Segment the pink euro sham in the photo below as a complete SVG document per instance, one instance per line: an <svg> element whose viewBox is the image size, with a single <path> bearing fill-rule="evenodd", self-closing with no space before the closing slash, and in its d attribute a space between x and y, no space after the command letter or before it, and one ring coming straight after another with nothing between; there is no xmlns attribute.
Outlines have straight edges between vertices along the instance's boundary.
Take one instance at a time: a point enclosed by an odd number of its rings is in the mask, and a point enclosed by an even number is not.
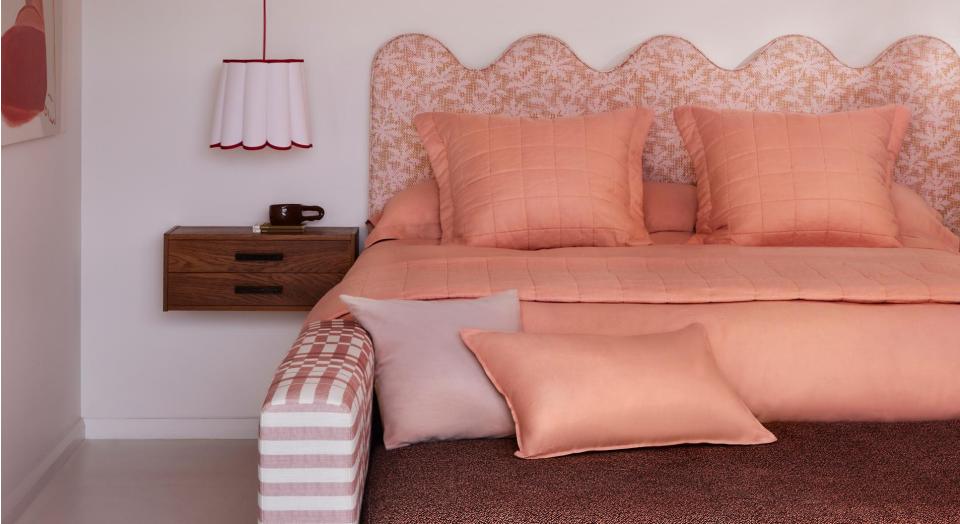
<svg viewBox="0 0 960 524"><path fill-rule="evenodd" d="M910 111L902 106L891 105L878 108L818 115L800 113L721 110L687 106L677 108L673 114L695 169L699 203L697 231L708 234L706 242L746 245L890 247L900 247L897 219L890 196L893 169L909 122Z"/></svg>
<svg viewBox="0 0 960 524"><path fill-rule="evenodd" d="M439 203L436 183L432 180L425 180L417 183L396 194L387 204L378 218L370 221L375 223L375 227L364 243L366 248L382 240L403 239L421 239L428 240L439 239L441 235L439 217Z"/></svg>
<svg viewBox="0 0 960 524"><path fill-rule="evenodd" d="M904 247L909 247L940 250L956 253L960 252L960 239L944 225L941 215L927 204L921 196L904 185L894 183L891 189L891 197L899 224L899 232L900 240Z"/></svg>
<svg viewBox="0 0 960 524"><path fill-rule="evenodd" d="M607 113L550 119L539 119L477 114L426 113L415 116L414 122L429 156L439 191L442 242L527 250L560 247L645 245L650 243L643 216L642 151L654 115L648 108L632 108Z"/></svg>
<svg viewBox="0 0 960 524"><path fill-rule="evenodd" d="M676 232L690 233L694 231L697 211L697 193L695 185L686 184L644 181L644 202L643 207L646 227L649 233Z"/></svg>
<svg viewBox="0 0 960 524"><path fill-rule="evenodd" d="M582 452L691 443L736 444L760 444L773 442L777 439L760 424L718 371L704 328L696 324L674 332L638 336L568 335L487 332L470 329L461 332L463 339L509 406L516 426L518 449L516 456L523 458L546 458Z"/></svg>

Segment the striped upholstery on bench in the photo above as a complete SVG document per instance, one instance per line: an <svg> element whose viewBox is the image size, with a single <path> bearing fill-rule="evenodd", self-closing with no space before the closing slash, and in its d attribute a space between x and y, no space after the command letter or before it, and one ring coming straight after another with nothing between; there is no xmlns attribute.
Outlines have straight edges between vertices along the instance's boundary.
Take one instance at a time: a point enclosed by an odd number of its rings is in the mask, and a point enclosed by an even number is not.
<svg viewBox="0 0 960 524"><path fill-rule="evenodd" d="M356 322L341 320L311 322L305 326L277 371L261 410L259 443L260 459L259 477L260 481L259 505L261 523L349 523L358 522L369 455L371 406L373 379L373 345L368 335Z"/></svg>

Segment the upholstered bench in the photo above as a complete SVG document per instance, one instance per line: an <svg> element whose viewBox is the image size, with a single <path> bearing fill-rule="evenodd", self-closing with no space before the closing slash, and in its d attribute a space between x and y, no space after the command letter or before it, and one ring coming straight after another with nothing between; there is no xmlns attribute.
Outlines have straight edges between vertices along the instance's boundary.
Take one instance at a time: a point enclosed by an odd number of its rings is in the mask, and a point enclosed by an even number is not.
<svg viewBox="0 0 960 524"><path fill-rule="evenodd" d="M357 323L347 320L315 321L305 325L293 346L277 370L261 410L259 443L260 521L264 523L313 522L356 522L359 517L369 455L373 374L373 347L369 336Z"/></svg>

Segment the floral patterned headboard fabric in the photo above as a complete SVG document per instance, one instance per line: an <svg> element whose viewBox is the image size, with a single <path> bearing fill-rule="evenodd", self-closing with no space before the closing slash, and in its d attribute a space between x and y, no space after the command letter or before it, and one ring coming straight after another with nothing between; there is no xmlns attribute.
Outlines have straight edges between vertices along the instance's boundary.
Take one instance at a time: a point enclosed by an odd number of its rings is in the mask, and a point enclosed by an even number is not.
<svg viewBox="0 0 960 524"><path fill-rule="evenodd" d="M429 111L499 113L517 116L550 117L599 112L634 106L650 106L657 114L644 151L645 179L690 183L695 178L672 117L673 107L687 104L756 110L782 110L823 113L898 103L908 106L914 114L896 169L895 179L917 190L944 218L951 230L960 233L960 56L950 45L935 37L913 36L894 43L867 66L858 69L843 64L820 42L804 36L784 36L773 40L733 70L718 67L686 39L662 35L644 42L621 64L608 71L597 71L581 61L567 45L555 38L536 34L516 41L497 61L482 69L468 69L440 42L426 35L410 34L394 38L380 49L373 61L371 95L369 212L375 215L396 192L431 175L429 161L411 121L416 114Z"/></svg>

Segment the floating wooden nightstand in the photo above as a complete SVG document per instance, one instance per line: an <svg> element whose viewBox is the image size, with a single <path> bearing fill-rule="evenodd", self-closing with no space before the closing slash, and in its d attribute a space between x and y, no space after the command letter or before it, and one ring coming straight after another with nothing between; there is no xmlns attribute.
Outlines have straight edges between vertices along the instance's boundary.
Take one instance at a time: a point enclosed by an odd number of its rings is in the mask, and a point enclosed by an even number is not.
<svg viewBox="0 0 960 524"><path fill-rule="evenodd" d="M358 228L325 227L307 228L304 234L276 235L252 233L249 227L192 227L176 226L164 234L164 310L243 310L252 311L309 310L326 292L340 281L356 259L358 250Z"/></svg>

